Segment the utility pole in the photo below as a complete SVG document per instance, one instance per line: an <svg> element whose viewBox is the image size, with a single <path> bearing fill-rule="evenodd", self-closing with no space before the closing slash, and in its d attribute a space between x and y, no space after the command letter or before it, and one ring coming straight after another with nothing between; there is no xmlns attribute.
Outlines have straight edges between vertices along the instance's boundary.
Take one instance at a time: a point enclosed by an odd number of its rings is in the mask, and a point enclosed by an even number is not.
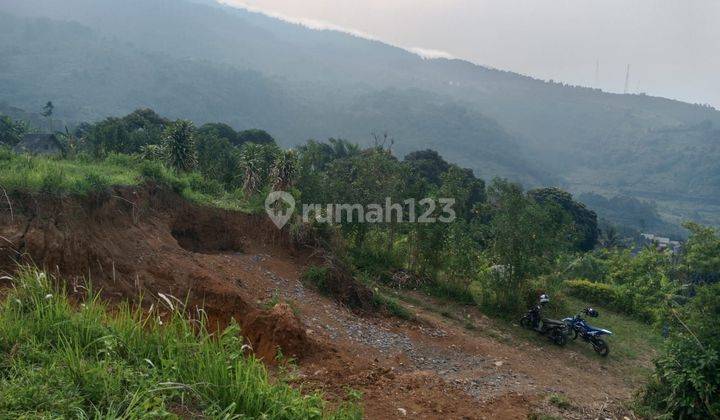
<svg viewBox="0 0 720 420"><path fill-rule="evenodd" d="M626 71L626 75L624 87L624 94L627 94L628 92L629 87L630 71L630 64L627 64Z"/></svg>

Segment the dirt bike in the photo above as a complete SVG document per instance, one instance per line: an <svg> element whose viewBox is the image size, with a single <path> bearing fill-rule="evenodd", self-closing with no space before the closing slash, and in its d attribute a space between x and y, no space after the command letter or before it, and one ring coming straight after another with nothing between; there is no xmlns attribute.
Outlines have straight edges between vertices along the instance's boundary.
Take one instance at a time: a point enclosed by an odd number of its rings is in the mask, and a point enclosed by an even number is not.
<svg viewBox="0 0 720 420"><path fill-rule="evenodd" d="M542 308L538 305L529 310L520 320L520 325L525 328L534 330L546 336L555 344L559 346L564 346L567 342L567 336L568 330L565 322L541 317Z"/></svg>
<svg viewBox="0 0 720 420"><path fill-rule="evenodd" d="M591 308L586 308L580 313L571 318L564 318L563 320L571 331L573 341L579 336L585 341L591 343L595 351L602 356L605 357L609 354L609 347L605 341L600 337L604 335L612 335L613 333L608 330L594 327L588 324L581 316L583 314L594 318L599 316L598 312Z"/></svg>

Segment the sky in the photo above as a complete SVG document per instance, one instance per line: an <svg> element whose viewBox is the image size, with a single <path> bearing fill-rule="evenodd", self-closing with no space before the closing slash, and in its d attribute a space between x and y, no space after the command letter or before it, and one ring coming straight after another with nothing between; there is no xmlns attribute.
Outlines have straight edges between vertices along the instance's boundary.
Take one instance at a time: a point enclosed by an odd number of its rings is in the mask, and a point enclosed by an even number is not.
<svg viewBox="0 0 720 420"><path fill-rule="evenodd" d="M607 91L620 92L624 90L627 66L630 65L628 91L672 98L694 103L710 104L720 109L720 0L218 0L226 4L247 8L315 28L341 30L406 48L428 57L436 56L461 58L486 66L512 71L546 80L550 79L576 85L597 87Z"/></svg>

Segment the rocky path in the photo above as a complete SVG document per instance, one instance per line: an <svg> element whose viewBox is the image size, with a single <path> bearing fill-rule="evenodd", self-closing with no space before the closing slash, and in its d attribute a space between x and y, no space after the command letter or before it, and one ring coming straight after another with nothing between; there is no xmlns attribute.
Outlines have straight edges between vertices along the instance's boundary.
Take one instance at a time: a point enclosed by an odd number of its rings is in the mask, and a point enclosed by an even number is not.
<svg viewBox="0 0 720 420"><path fill-rule="evenodd" d="M613 367L599 360L583 360L587 357L570 349L559 349L544 341L513 337L512 325L498 325L473 309L462 308L455 320L430 308L443 303L415 293L411 298L425 305L406 305L415 315L416 321L402 321L394 318L362 317L305 287L299 280L301 268L295 261L258 253L206 257L223 263L223 269L236 278L241 288L247 290L260 303L281 299L296 307L308 334L324 345L333 348L334 356L300 362L301 376L305 382L339 396L344 386L363 391L366 413L369 417L406 414L426 418L478 418L498 416L505 418L526 418L529 413L543 413L565 418L622 418L622 402L630 396L632 388ZM558 394L569 402L561 408L548 402L548 395Z"/></svg>

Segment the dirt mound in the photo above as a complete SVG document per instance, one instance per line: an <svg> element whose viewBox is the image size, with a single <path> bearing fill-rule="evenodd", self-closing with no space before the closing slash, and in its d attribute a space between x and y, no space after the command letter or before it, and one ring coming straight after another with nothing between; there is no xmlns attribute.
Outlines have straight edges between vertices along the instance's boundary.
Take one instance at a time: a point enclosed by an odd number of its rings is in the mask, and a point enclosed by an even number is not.
<svg viewBox="0 0 720 420"><path fill-rule="evenodd" d="M240 322L244 334L253 339L253 345L266 357L280 346L287 355L309 346L297 319L277 309L266 314L241 293L241 279L230 279L203 264L197 253L241 252L247 243L262 243L282 249L288 249L288 239L264 217L194 205L173 192L153 185L135 187L118 187L92 197L65 197L19 194L12 196L13 212L0 211L0 270L9 273L15 270L18 262L35 264L76 284L84 284L89 278L93 288L109 299L146 297L149 303L159 293L170 294L188 302L192 306L203 306L213 322L224 324L232 317Z"/></svg>
<svg viewBox="0 0 720 420"><path fill-rule="evenodd" d="M310 354L311 348L304 327L289 305L285 303L278 303L269 311L257 312L249 317L245 323L247 330L246 337L253 347L255 354L267 362L272 362L278 354L278 346L283 355L291 355L295 357L300 357Z"/></svg>

